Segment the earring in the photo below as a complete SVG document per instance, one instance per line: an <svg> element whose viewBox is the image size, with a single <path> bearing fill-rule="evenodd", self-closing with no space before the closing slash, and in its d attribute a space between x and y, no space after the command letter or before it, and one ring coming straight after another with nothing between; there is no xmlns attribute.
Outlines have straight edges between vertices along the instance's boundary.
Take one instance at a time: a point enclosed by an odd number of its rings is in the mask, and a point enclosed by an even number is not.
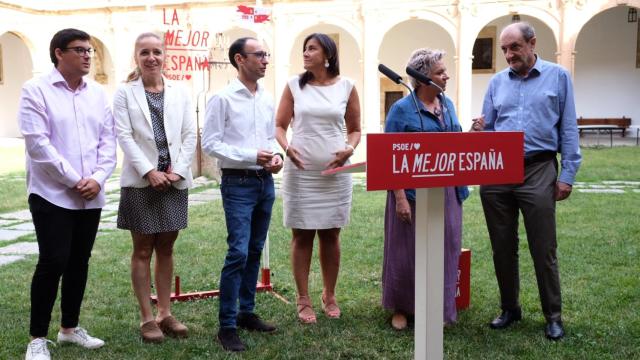
<svg viewBox="0 0 640 360"><path fill-rule="evenodd" d="M325 68L328 68L330 65L328 59L325 59L325 63L324 64Z"/></svg>

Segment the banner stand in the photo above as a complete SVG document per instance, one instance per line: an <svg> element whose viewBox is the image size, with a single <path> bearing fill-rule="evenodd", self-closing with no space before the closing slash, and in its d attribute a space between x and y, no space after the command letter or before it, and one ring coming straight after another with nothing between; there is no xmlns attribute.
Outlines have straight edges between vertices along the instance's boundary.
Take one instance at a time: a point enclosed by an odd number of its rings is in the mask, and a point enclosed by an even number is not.
<svg viewBox="0 0 640 360"><path fill-rule="evenodd" d="M444 358L443 343L444 234L444 187L460 185L522 183L524 171L524 134L520 132L486 132L460 133L391 133L367 135L367 158L376 160L366 163L367 191L406 189L416 189L415 250L415 302L414 359L440 360Z"/></svg>

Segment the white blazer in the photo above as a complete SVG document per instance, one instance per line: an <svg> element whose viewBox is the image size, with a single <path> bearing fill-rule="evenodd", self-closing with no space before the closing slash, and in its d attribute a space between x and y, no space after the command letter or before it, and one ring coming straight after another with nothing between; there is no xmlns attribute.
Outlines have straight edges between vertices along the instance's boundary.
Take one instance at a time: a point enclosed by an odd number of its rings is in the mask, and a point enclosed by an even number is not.
<svg viewBox="0 0 640 360"><path fill-rule="evenodd" d="M118 142L124 154L124 158L120 183L121 187L132 187L141 188L151 185L143 176L150 171L157 168L159 154L156 146L151 117L142 80L139 79L119 86L114 96L114 115L116 126ZM168 144L172 171L184 179L172 184L176 189L186 189L191 187L193 178L191 170L191 164L196 146L196 129L190 97L185 87L164 78L164 126Z"/></svg>

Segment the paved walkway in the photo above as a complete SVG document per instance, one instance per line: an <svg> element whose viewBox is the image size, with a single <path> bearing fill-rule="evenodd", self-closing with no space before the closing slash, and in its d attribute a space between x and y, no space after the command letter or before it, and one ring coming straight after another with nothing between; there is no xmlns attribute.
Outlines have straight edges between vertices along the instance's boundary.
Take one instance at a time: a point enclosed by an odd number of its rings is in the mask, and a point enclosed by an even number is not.
<svg viewBox="0 0 640 360"><path fill-rule="evenodd" d="M35 238L35 232L33 224L31 220L31 214L28 209L8 213L0 214L0 266L25 259L26 255L38 254L38 247ZM119 198L119 177L111 177L105 185L106 194L106 203L101 214L101 218L98 235L117 229L116 223ZM220 198L220 191L216 188L210 188L197 192L193 192L189 194L189 205L192 206L206 203ZM194 180L194 189L208 185L215 182L204 177L201 177ZM28 235L33 235L22 241L3 246L1 242L11 242Z"/></svg>
<svg viewBox="0 0 640 360"><path fill-rule="evenodd" d="M38 248L35 239L35 233L29 210L21 210L10 213L0 214L0 266L25 259L27 255L38 254ZM621 195L635 193L640 193L640 181L604 181L600 183L592 183L576 182L573 190L582 193L603 193L615 195ZM99 234L115 230L116 226L119 197L119 177L113 177L106 182L107 203L103 209L99 229ZM204 204L221 198L219 188L209 188L202 191L189 193L189 206ZM194 180L194 189L209 185L215 181L201 177ZM363 176L354 176L354 184L364 186L365 182ZM23 241L15 242L14 241L26 235L32 235ZM276 178L276 188L279 189L279 178ZM4 242L14 242L8 245L3 245Z"/></svg>

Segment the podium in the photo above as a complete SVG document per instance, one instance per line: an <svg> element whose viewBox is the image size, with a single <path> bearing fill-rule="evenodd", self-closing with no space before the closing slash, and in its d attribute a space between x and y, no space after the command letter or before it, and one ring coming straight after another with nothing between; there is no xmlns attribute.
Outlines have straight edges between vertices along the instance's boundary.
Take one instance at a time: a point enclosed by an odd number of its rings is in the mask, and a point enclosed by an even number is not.
<svg viewBox="0 0 640 360"><path fill-rule="evenodd" d="M416 188L415 308L414 359L443 359L443 351L444 215L444 186L522 183L524 174L524 137L523 132L474 132L470 133L391 133L367 135L367 155L366 174L368 191Z"/></svg>

